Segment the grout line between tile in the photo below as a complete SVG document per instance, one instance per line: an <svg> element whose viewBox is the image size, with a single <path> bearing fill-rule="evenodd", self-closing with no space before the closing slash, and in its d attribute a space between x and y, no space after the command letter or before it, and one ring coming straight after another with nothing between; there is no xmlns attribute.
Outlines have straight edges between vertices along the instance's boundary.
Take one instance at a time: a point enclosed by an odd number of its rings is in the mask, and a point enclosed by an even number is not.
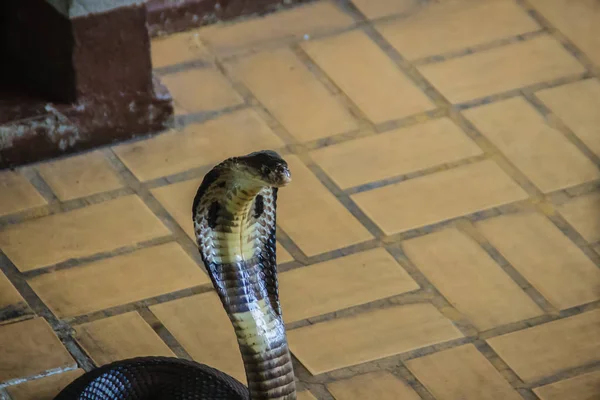
<svg viewBox="0 0 600 400"><path fill-rule="evenodd" d="M509 99L516 97L523 96L524 92L535 92L540 90L552 88L567 84L591 78L591 74L588 72L583 72L581 73L572 74L553 79L553 80L530 84L519 88L509 90L478 98L461 103L449 105L451 108L458 111L462 111L473 108Z"/></svg>
<svg viewBox="0 0 600 400"><path fill-rule="evenodd" d="M552 306L548 300L534 287L531 284L487 239L475 226L471 221L465 220L457 221L456 228L468 237L475 241L514 282L541 308L544 313L549 315L558 316L559 310Z"/></svg>
<svg viewBox="0 0 600 400"><path fill-rule="evenodd" d="M522 389L524 385L524 383L514 371L509 366L493 349L487 342L486 340L479 339L473 342L473 343L478 351L489 361L511 386L517 390Z"/></svg>
<svg viewBox="0 0 600 400"><path fill-rule="evenodd" d="M329 392L324 384L310 383L303 383L303 384L317 399L322 400L336 400L330 392Z"/></svg>
<svg viewBox="0 0 600 400"><path fill-rule="evenodd" d="M539 399L532 389L538 387L560 381L589 372L600 370L600 361L561 371L533 382L527 383L521 380L519 376L510 368L485 340L476 340L474 343L479 352L484 355L500 373L526 400L531 399Z"/></svg>
<svg viewBox="0 0 600 400"><path fill-rule="evenodd" d="M44 318L46 320L73 358L75 363L85 370L90 371L95 366L91 359L86 355L77 343L73 336L72 328L59 319L41 299L29 285L13 263L9 260L7 256L0 252L0 271L4 274L25 300L37 316Z"/></svg>
<svg viewBox="0 0 600 400"><path fill-rule="evenodd" d="M595 182L590 182L575 186L565 189L564 191L571 199L575 198L595 192L600 191L600 180Z"/></svg>
<svg viewBox="0 0 600 400"><path fill-rule="evenodd" d="M79 258L71 259L56 264L21 272L21 275L27 279L29 279L50 273L58 271L77 268L86 266L90 263L115 257L130 254L138 250L157 246L176 241L172 235L168 235L155 238L130 246L126 246L104 252L102 252Z"/></svg>
<svg viewBox="0 0 600 400"><path fill-rule="evenodd" d="M555 211L547 214L546 216L557 228L583 251L586 255L589 258L600 268L600 255L599 255L588 246L590 246L587 242L575 228L574 228L559 212Z"/></svg>
<svg viewBox="0 0 600 400"><path fill-rule="evenodd" d="M6 215L0 217L0 231L12 225L16 225L27 221L32 220L59 213L63 212L65 211L61 209L61 205L57 203L53 203L51 204L35 207L29 209Z"/></svg>
<svg viewBox="0 0 600 400"><path fill-rule="evenodd" d="M523 95L530 105L534 107L539 114L541 114L550 125L560 132L574 145L578 148L578 150L597 166L600 166L600 157L595 154L592 150L588 148L582 140L557 116L538 98L534 92L524 91Z"/></svg>
<svg viewBox="0 0 600 400"><path fill-rule="evenodd" d="M524 400L542 400L534 393L531 390L522 388L518 388L514 390L516 390Z"/></svg>
<svg viewBox="0 0 600 400"><path fill-rule="evenodd" d="M563 205L569 202L578 197L583 196L597 192L600 190L600 181L586 182L582 184L571 187L546 194L547 200L549 201L556 207Z"/></svg>
<svg viewBox="0 0 600 400"><path fill-rule="evenodd" d="M64 318L65 322L73 326L123 314L134 311L138 311L143 308L171 301L189 297L213 291L213 286L209 283L182 289L133 302L119 305L105 309L71 317Z"/></svg>
<svg viewBox="0 0 600 400"><path fill-rule="evenodd" d="M394 295L384 298L374 300L361 304L350 306L323 314L313 316L300 320L286 323L287 329L291 331L310 325L318 324L328 322L337 319L351 317L371 311L409 305L428 303L435 297L428 289L421 288L412 291Z"/></svg>
<svg viewBox="0 0 600 400"><path fill-rule="evenodd" d="M392 374L405 383L415 391L422 400L436 400L432 393L425 387L413 373L409 370L404 361L400 363L390 371Z"/></svg>
<svg viewBox="0 0 600 400"><path fill-rule="evenodd" d="M31 166L26 166L19 169L21 174L26 177L29 181L34 187L44 198L49 204L60 202L57 196L51 188L49 184L45 181L38 171L37 167Z"/></svg>
<svg viewBox="0 0 600 400"><path fill-rule="evenodd" d="M334 250L309 257L308 258L306 264L308 266L324 262L362 252L374 249L382 246L382 241L377 239L372 239L367 241L366 241Z"/></svg>
<svg viewBox="0 0 600 400"><path fill-rule="evenodd" d="M25 301L19 301L19 302L0 309L0 326L23 321L36 317L33 311Z"/></svg>
<svg viewBox="0 0 600 400"><path fill-rule="evenodd" d="M438 54L417 59L410 61L414 66L419 67L426 65L439 63L485 51L526 41L539 37L547 33L545 29L543 28L537 30L499 39L458 50L452 51L446 53Z"/></svg>
<svg viewBox="0 0 600 400"><path fill-rule="evenodd" d="M468 319L468 318L455 308L418 268L406 254L400 243L386 246L386 249L420 287L431 296L430 302L437 308L439 312L452 322L462 333L467 338L475 338L478 334L478 330Z"/></svg>
<svg viewBox="0 0 600 400"><path fill-rule="evenodd" d="M372 221L365 214L351 198L351 197L339 188L327 175L310 157L307 153L297 154L303 162L319 180L357 220L377 239L381 239L385 236L384 232Z"/></svg>
<svg viewBox="0 0 600 400"><path fill-rule="evenodd" d="M462 219L467 219L473 221L479 221L495 217L505 213L518 212L515 210L508 210L508 207L520 206L525 201L521 201L502 206L487 209L466 215L458 216L441 221L388 236L383 239L384 243L391 244L418 237L442 230L448 227L452 227L458 221Z"/></svg>
<svg viewBox="0 0 600 400"><path fill-rule="evenodd" d="M138 313L144 320L173 352L178 358L189 360L194 360L191 356L177 340L173 335L148 307L144 307L138 310Z"/></svg>
<svg viewBox="0 0 600 400"><path fill-rule="evenodd" d="M44 206L36 207L0 217L0 230L6 227L52 215L59 214L71 211L107 201L113 200L120 197L133 194L133 191L126 187L123 187L118 189L112 190L62 202L58 200Z"/></svg>
<svg viewBox="0 0 600 400"><path fill-rule="evenodd" d="M317 81L330 91L331 94L335 96L337 101L343 105L359 124L358 130L364 132L364 133L371 132L375 133L375 126L360 108L326 73L310 56L302 47L299 43L290 47L300 62L310 71Z"/></svg>
<svg viewBox="0 0 600 400"><path fill-rule="evenodd" d="M308 257L300 248L278 224L276 227L276 239L288 252L292 256L294 260L302 264L308 264ZM278 262L277 268L281 271L280 266Z"/></svg>
<svg viewBox="0 0 600 400"><path fill-rule="evenodd" d="M292 46L305 40L302 36L295 38L280 38L273 40L266 40L251 45L246 49L238 49L234 51L224 52L219 55L217 51L215 54L216 58L225 63L241 58L248 57L260 52L270 51L284 47ZM346 27L333 29L326 32L320 32L315 34L311 34L309 40L322 39L335 36L352 31L367 23L366 21L355 21L352 25ZM210 46L204 40L203 42L205 45Z"/></svg>
<svg viewBox="0 0 600 400"><path fill-rule="evenodd" d="M188 113L174 116L174 128L179 131L183 130L186 127L193 124L204 123L218 118L224 115L230 114L239 111L244 110L248 108L248 104L243 103L227 107L221 109ZM233 88L234 92L235 88Z"/></svg>
<svg viewBox="0 0 600 400"><path fill-rule="evenodd" d="M156 198L151 193L122 162L116 154L110 149L106 149L104 155L113 166L118 170L121 177L134 192L157 217L172 233L177 242L196 263L200 269L204 271L204 267L196 245L193 241L168 212L164 208Z"/></svg>
<svg viewBox="0 0 600 400"><path fill-rule="evenodd" d="M381 358L376 360L368 361L354 365L344 367L314 376L306 377L302 376L307 382L327 384L341 379L348 378L366 373L384 370L390 372L405 381L410 381L406 372L399 374L403 367L406 368L404 363L409 360L433 354L437 352L464 345L472 342L472 339L464 337L462 338L454 339L402 353ZM415 383L419 381L414 378Z"/></svg>
<svg viewBox="0 0 600 400"><path fill-rule="evenodd" d="M45 371L41 373L29 376L22 378L17 378L6 381L0 383L0 390L6 389L6 388L20 384L44 378L50 376L70 371L77 369L77 365L73 367L65 367L53 368Z"/></svg>
<svg viewBox="0 0 600 400"><path fill-rule="evenodd" d="M153 72L160 78L170 75L194 69L206 69L214 66L213 62L207 59L203 59L201 55L198 55L198 58L190 61L185 61L180 63L159 67L154 68Z"/></svg>
<svg viewBox="0 0 600 400"><path fill-rule="evenodd" d="M530 383L524 384L525 387L531 389L550 384L571 378L586 373L600 371L600 360L586 365L580 366L562 371L556 374L541 379Z"/></svg>
<svg viewBox="0 0 600 400"><path fill-rule="evenodd" d="M487 155L482 154L480 155L464 158L458 161L450 162L408 173L364 184L346 189L344 189L344 193L348 195L352 195L376 189L395 184L405 181L422 177L439 172L440 172L467 165L473 164L487 159Z"/></svg>
<svg viewBox="0 0 600 400"><path fill-rule="evenodd" d="M582 51L565 35L547 19L527 0L516 0L517 4L521 6L537 23L545 29L571 54L593 74L598 77L600 77L600 70L589 58L586 54Z"/></svg>

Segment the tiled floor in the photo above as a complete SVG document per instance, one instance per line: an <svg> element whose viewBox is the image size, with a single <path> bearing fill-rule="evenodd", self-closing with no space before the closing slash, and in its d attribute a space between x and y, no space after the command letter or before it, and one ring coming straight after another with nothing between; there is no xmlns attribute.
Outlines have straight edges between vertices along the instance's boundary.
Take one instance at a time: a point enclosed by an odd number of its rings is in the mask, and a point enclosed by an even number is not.
<svg viewBox="0 0 600 400"><path fill-rule="evenodd" d="M200 179L217 161L268 147L280 151L291 164L294 184L280 191L278 247L282 301L302 399L573 400L600 399L600 45L600 3L596 0L358 0L317 2L263 18L214 26L153 41L155 70L174 95L176 107L175 129L157 136L0 175L0 398L47 400L86 368L137 355L177 355L207 363L245 380L232 328L203 270L191 234L190 204Z"/></svg>

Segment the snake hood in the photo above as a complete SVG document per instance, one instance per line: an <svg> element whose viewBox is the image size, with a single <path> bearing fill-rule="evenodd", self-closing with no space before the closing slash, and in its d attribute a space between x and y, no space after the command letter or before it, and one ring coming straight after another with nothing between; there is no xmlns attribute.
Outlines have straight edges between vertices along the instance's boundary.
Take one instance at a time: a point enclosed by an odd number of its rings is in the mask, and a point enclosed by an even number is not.
<svg viewBox="0 0 600 400"><path fill-rule="evenodd" d="M276 257L276 202L278 189L290 183L291 176L287 163L275 151L259 151L244 156L230 158L217 165L206 175L197 192L193 205L193 215L195 235L203 262L235 331L244 364L251 399L296 399L296 393L293 369L279 300Z"/></svg>

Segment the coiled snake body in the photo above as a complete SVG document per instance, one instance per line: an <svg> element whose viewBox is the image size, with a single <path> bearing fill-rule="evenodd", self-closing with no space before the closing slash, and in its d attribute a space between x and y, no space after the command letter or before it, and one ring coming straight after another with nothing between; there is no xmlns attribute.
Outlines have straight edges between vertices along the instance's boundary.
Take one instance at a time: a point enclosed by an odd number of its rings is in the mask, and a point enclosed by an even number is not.
<svg viewBox="0 0 600 400"><path fill-rule="evenodd" d="M169 399L173 400L196 399L240 399L263 400L268 399L291 400L296 399L294 375L279 299L276 265L276 205L278 188L287 185L291 179L287 163L274 151L260 151L243 156L227 159L212 169L205 177L198 190L193 203L193 219L197 243L207 271L235 330L246 373L248 388L228 375L204 365L174 358L148 357L121 361L101 367L85 374L66 387L54 400L126 400Z"/></svg>

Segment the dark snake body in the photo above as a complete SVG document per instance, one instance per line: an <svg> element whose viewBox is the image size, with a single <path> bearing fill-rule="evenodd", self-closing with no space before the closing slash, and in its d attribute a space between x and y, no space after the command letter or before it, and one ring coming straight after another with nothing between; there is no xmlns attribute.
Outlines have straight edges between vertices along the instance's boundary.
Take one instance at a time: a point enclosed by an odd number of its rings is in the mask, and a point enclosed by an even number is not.
<svg viewBox="0 0 600 400"><path fill-rule="evenodd" d="M205 177L197 192L193 205L193 220L197 243L207 271L235 330L246 373L248 388L228 375L201 364L171 358L155 357L120 361L87 373L68 386L55 400L137 400L160 399L183 400L194 399L217 400L221 399L282 400L296 400L294 373L279 301L276 256L276 216L277 186L283 186L290 180L287 165L275 152L264 151L226 160L211 170ZM102 390L113 393L110 398L102 394Z"/></svg>

